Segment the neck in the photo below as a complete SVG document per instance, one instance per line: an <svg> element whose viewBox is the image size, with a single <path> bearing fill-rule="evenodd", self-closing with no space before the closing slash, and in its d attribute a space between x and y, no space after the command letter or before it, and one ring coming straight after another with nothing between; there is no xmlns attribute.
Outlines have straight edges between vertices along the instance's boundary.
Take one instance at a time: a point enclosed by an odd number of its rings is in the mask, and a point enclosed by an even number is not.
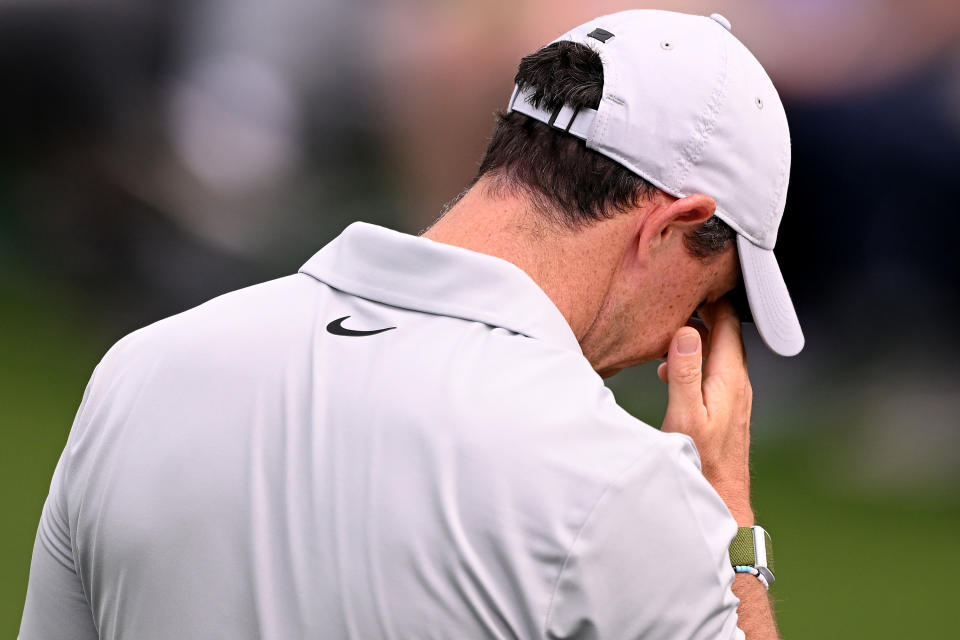
<svg viewBox="0 0 960 640"><path fill-rule="evenodd" d="M630 223L629 216L618 216L613 219L589 225L574 231L554 222L544 220L542 214L532 210L525 198L509 195L488 196L482 180L422 236L432 240L468 249L507 260L526 272L554 303L565 318L579 341L590 332L602 312L631 234L625 233L621 226Z"/></svg>

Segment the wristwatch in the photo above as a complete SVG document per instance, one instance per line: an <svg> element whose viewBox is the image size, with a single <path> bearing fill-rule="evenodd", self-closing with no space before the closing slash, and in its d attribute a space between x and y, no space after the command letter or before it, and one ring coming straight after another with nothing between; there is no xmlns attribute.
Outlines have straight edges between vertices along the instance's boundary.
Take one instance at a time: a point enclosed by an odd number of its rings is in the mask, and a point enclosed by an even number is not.
<svg viewBox="0 0 960 640"><path fill-rule="evenodd" d="M776 580L773 573L774 565L772 542L769 534L762 526L740 527L729 548L730 561L733 566L742 566L753 567L765 578L767 583L771 584Z"/></svg>

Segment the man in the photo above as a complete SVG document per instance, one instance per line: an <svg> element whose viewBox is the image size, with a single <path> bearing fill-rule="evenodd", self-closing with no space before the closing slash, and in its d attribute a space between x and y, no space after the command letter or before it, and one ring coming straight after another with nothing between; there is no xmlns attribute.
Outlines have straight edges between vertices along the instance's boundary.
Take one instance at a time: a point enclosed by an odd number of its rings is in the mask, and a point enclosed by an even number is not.
<svg viewBox="0 0 960 640"><path fill-rule="evenodd" d="M790 147L782 107L770 80L722 19L634 10L593 20L521 62L509 112L501 116L475 184L419 239L357 222L292 275L226 295L126 336L109 351L92 376L52 483L35 549L20 638L723 638L768 639L777 635L764 585L773 579L761 530L734 533L753 524L748 471L750 392L736 314L725 296L743 282L758 329L771 348L788 356L802 348L802 335L771 251L785 200ZM663 355L670 402L661 433L618 408L600 377ZM685 325L695 309L703 320L702 331Z"/></svg>

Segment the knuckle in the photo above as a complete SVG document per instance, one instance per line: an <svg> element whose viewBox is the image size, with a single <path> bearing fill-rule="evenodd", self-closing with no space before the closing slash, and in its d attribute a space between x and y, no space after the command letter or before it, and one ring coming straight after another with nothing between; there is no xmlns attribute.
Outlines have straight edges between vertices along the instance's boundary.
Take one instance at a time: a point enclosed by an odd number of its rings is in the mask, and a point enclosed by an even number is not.
<svg viewBox="0 0 960 640"><path fill-rule="evenodd" d="M750 381L745 371L735 371L728 377L726 381L730 389L738 395L742 397L752 394L752 389Z"/></svg>
<svg viewBox="0 0 960 640"><path fill-rule="evenodd" d="M682 384L690 384L698 381L701 375L701 371L699 367L694 365L686 365L677 368L677 370L672 374L673 381Z"/></svg>
<svg viewBox="0 0 960 640"><path fill-rule="evenodd" d="M750 387L749 383L746 379L742 377L737 379L734 387L738 394L742 396L747 396L750 392Z"/></svg>
<svg viewBox="0 0 960 640"><path fill-rule="evenodd" d="M662 428L666 431L681 433L695 438L700 436L703 430L704 422L696 413L688 410L668 410L668 414L665 418Z"/></svg>
<svg viewBox="0 0 960 640"><path fill-rule="evenodd" d="M740 390L740 381L736 376L728 372L723 372L717 375L717 381L722 386L724 393L729 395L738 393Z"/></svg>

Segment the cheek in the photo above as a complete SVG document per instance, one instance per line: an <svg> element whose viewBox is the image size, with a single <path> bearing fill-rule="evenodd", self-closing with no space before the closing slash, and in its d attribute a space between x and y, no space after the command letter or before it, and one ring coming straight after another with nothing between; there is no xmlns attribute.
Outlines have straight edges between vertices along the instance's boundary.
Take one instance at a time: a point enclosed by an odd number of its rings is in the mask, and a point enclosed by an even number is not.
<svg viewBox="0 0 960 640"><path fill-rule="evenodd" d="M690 277L684 277L678 274L675 278L662 284L659 297L662 320L677 328L686 323L696 308L704 298L706 289L704 280Z"/></svg>
<svg viewBox="0 0 960 640"><path fill-rule="evenodd" d="M633 352L647 360L660 358L665 354L676 331L687 323L697 302L692 302L674 288L661 291L653 307L647 309L643 316L633 344Z"/></svg>
<svg viewBox="0 0 960 640"><path fill-rule="evenodd" d="M706 295L705 281L697 278L690 278L676 277L676 279L663 283L659 297L660 302L659 307L654 312L656 320L658 347L664 347L659 351L658 356L664 352L669 345L670 341L677 330L687 324L698 305L702 302Z"/></svg>
<svg viewBox="0 0 960 640"><path fill-rule="evenodd" d="M685 263L681 262L632 284L613 298L621 303L609 311L610 322L603 331L607 352L617 354L615 359L629 361L633 364L661 358L667 350L675 332L687 323L696 307L708 295L713 270L705 271L699 263Z"/></svg>

